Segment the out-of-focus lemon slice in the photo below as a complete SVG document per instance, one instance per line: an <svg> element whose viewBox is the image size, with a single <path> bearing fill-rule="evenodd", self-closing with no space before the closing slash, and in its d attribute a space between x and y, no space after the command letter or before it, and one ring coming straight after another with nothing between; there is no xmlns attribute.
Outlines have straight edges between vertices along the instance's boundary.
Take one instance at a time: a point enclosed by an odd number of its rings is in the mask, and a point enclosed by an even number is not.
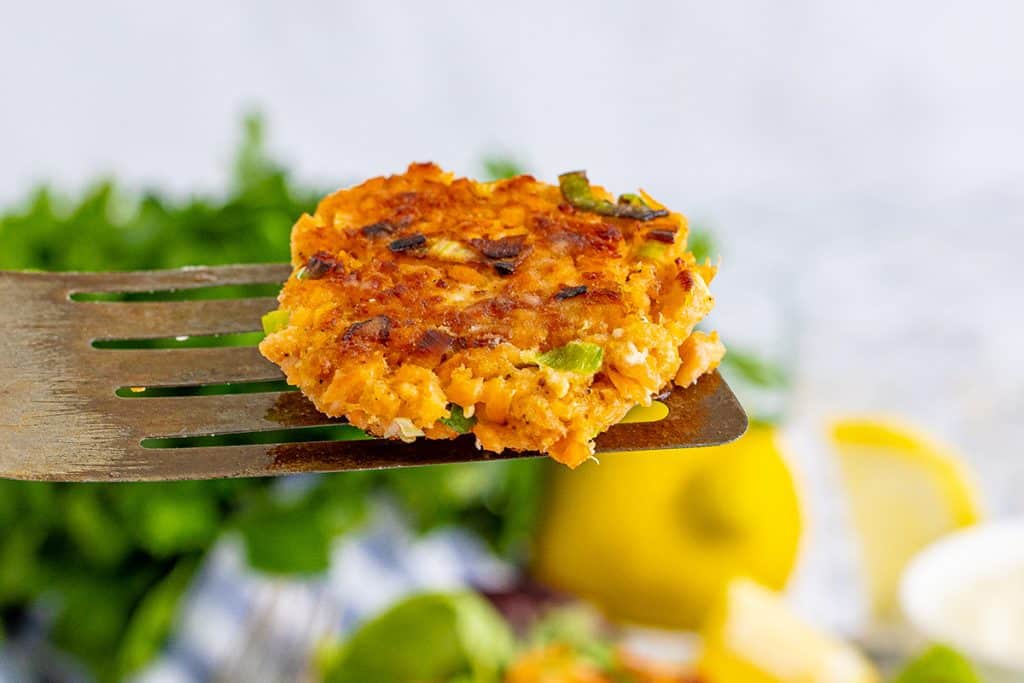
<svg viewBox="0 0 1024 683"><path fill-rule="evenodd" d="M971 476L961 459L950 449L911 428L892 421L866 418L849 418L835 422L829 433L838 453L841 472L849 497L853 521L860 541L861 554L874 614L885 621L895 616L899 580L904 568L911 557L928 544L952 530L975 523L982 517L978 493Z"/></svg>
<svg viewBox="0 0 1024 683"><path fill-rule="evenodd" d="M536 543L534 569L540 581L590 600L613 618L654 626L693 629L701 623L713 599L734 576L751 576L771 587L783 587L791 572L796 558L802 525L796 488L772 427L756 426L737 442L721 447L600 455L600 463L590 462L573 471L561 467L553 471Z"/></svg>
<svg viewBox="0 0 1024 683"><path fill-rule="evenodd" d="M877 672L863 656L850 646L806 622L790 610L779 595L747 579L736 579L729 584L720 603L713 611L704 630L704 649L698 664L701 679L714 683L873 683L880 680Z"/></svg>

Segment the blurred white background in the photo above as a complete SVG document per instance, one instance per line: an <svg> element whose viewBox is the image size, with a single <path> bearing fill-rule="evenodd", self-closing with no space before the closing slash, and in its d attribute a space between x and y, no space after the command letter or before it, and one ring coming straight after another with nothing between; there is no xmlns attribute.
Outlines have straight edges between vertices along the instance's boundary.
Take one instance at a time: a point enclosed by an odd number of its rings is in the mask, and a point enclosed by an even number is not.
<svg viewBox="0 0 1024 683"><path fill-rule="evenodd" d="M764 200L780 208L869 193L916 205L967 197L1017 196L1024 171L1024 47L1020 40L1024 9L1020 2L702 3L474 2L181 2L161 5L103 0L84 3L42 1L7 6L0 22L0 59L5 105L2 112L0 192L6 199L41 178L77 183L104 170L185 190L217 185L241 110L254 105L266 111L279 149L304 175L335 183L427 158L468 173L482 152L497 147L516 151L542 176L581 165L612 186L645 183L656 196L672 195L696 212L713 211L724 202Z"/></svg>
<svg viewBox="0 0 1024 683"><path fill-rule="evenodd" d="M242 113L255 107L266 114L273 150L306 180L331 187L429 158L460 173L476 173L483 155L504 150L546 180L570 168L587 168L593 180L623 192L639 184L716 232L724 256L717 321L727 340L793 347L798 381L791 437L815 523L796 591L806 607L845 622L851 610L849 561L831 465L820 439L823 417L839 411L900 412L960 447L979 471L994 511L1024 513L1024 324L1022 320L1024 217L1024 4L1013 0L978 2L599 3L595 2L197 2L160 4L96 1L9 3L0 13L0 202L16 201L41 180L76 189L100 174L115 174L137 187L157 185L183 193L221 189Z"/></svg>

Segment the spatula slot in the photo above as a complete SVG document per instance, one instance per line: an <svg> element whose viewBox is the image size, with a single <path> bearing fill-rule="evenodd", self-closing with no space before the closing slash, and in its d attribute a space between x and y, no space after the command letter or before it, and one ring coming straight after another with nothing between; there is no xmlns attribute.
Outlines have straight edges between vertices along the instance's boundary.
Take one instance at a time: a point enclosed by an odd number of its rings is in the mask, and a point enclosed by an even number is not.
<svg viewBox="0 0 1024 683"><path fill-rule="evenodd" d="M263 297L276 297L281 289L281 283L263 283L265 284L226 285L146 291L99 292L91 291L71 292L68 297L71 301L84 303L101 302L127 303L173 301L216 300L228 300Z"/></svg>
<svg viewBox="0 0 1024 683"><path fill-rule="evenodd" d="M265 335L261 332L238 333L203 335L183 335L172 337L163 337L147 339L96 339L90 344L93 348L105 350L148 349L206 348L227 347L256 347Z"/></svg>
<svg viewBox="0 0 1024 683"><path fill-rule="evenodd" d="M115 392L118 397L134 399L139 398L150 398L257 393L294 392L297 388L289 385L283 380L267 381L221 383L202 385L186 385L158 387L120 387Z"/></svg>
<svg viewBox="0 0 1024 683"><path fill-rule="evenodd" d="M198 448L214 446L235 446L265 444L302 443L312 442L373 440L365 432L351 425L345 424L277 430L254 431L217 435L142 439L141 446L146 449L167 449Z"/></svg>

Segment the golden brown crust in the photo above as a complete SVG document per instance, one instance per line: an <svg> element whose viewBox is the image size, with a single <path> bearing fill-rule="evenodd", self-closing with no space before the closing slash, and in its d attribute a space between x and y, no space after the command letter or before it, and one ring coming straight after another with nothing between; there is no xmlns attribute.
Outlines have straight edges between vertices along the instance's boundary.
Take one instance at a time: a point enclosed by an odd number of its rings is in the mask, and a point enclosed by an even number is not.
<svg viewBox="0 0 1024 683"><path fill-rule="evenodd" d="M679 348L713 304L705 282L714 272L709 266L698 266L685 250L686 220L676 213L645 222L579 211L564 201L559 188L525 176L486 184L452 177L433 164L412 164L405 174L375 178L324 198L314 215L300 217L291 234L294 272L280 296L282 308L291 312L289 327L266 338L260 349L326 413L340 415L380 436L396 430L394 418L404 418L431 437L455 436L437 419L448 416L447 404L457 404L478 418L474 431L484 447L544 450L574 465L590 453L588 442L637 403L645 402L676 375L681 363ZM596 343L604 347L604 367L595 375L560 372L536 366L534 355L574 341ZM656 259L643 256L651 243L663 250Z"/></svg>

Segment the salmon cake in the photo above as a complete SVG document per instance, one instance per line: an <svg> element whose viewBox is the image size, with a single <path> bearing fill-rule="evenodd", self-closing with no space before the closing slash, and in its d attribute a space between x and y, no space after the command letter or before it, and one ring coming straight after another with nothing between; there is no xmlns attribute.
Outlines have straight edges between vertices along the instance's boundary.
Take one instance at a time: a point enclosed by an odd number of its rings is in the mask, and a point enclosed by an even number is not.
<svg viewBox="0 0 1024 683"><path fill-rule="evenodd" d="M698 263L686 249L687 221L642 192L615 197L589 182L582 170L561 175L556 186L525 175L489 183L454 177L434 164L411 164L403 174L375 178L325 197L312 215L302 215L290 235L293 272L279 296L280 308L263 319L267 335L259 349L326 415L342 418L376 436L410 442L418 438L449 439L471 432L482 450L540 451L573 468L593 455L595 437L672 385L687 386L718 365L725 351L717 335L694 330L714 305L708 286L717 269L709 263Z"/></svg>

